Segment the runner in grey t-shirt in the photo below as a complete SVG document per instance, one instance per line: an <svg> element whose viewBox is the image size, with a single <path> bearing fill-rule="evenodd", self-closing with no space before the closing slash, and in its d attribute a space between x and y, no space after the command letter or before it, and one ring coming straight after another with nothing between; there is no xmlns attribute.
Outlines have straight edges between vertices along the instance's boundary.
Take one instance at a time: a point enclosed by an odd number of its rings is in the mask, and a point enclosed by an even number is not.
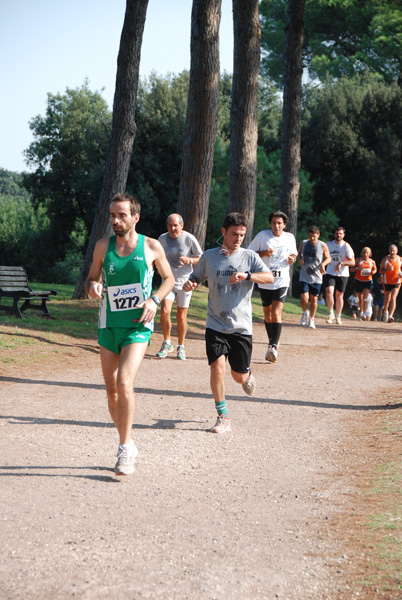
<svg viewBox="0 0 402 600"><path fill-rule="evenodd" d="M184 224L180 214L171 214L167 220L168 231L160 236L159 240L165 251L166 257L171 267L175 280L174 288L161 303L161 325L164 338L161 348L156 356L160 358L165 358L169 352L173 352L173 344L171 340L171 331L172 327L171 314L173 303L176 300L177 310L176 318L178 339L177 352L177 358L182 360L186 359L184 344L187 331L187 313L191 298L191 292L183 292L182 287L190 276L202 253L201 247L195 236L183 230Z"/></svg>
<svg viewBox="0 0 402 600"><path fill-rule="evenodd" d="M246 335L252 335L252 315L251 298L254 285L253 281L249 280L244 281L241 286L231 284L231 278L235 272L256 272L269 271L257 254L251 250L240 248L227 257L218 247L204 252L191 277L199 282L208 281L209 294L206 327L222 333L240 333Z"/></svg>
<svg viewBox="0 0 402 600"><path fill-rule="evenodd" d="M331 262L331 257L327 245L319 240L320 232L319 228L315 226L311 226L308 231L309 239L304 241L300 244L299 253L301 269L299 278L300 284L300 301L303 312L299 323L303 326L307 326L312 329L316 329L315 322L315 315L318 303L318 297L320 293L323 277L325 273L325 266ZM308 309L308 304L310 300L310 312Z"/></svg>
<svg viewBox="0 0 402 600"><path fill-rule="evenodd" d="M217 422L210 431L214 433L223 433L230 430L230 422L227 412L225 396L225 381L226 357L230 365L233 379L242 386L247 395L252 395L256 387L256 383L250 369L252 346L252 322L251 299L254 283L264 284L273 282L274 278L268 268L257 254L241 247L246 231L247 218L239 213L230 213L225 219L222 229L223 247L207 250L202 256L193 273L183 287L184 291L191 291L204 281L208 281L208 307L205 338L208 360L211 370L211 388L218 414Z"/></svg>
<svg viewBox="0 0 402 600"><path fill-rule="evenodd" d="M183 230L177 237L171 237L170 231L163 234L158 238L165 251L166 257L171 267L175 280L174 290L180 290L191 274L196 263L195 258L199 258L202 254L202 249L196 237L190 233ZM172 219L172 214L168 225L169 228ZM190 258L184 262L183 257Z"/></svg>

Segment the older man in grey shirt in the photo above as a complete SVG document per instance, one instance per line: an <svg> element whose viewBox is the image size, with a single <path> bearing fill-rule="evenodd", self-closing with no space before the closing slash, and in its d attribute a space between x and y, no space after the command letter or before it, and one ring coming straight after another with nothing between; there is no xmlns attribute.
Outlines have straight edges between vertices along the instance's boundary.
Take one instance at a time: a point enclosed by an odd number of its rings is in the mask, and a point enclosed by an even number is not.
<svg viewBox="0 0 402 600"><path fill-rule="evenodd" d="M161 235L158 239L164 249L175 279L175 284L173 289L161 303L161 325L164 338L161 348L156 356L160 358L165 358L167 354L173 351L173 344L171 340L171 332L172 328L171 313L174 301L176 301L177 309L176 317L178 342L177 347L177 358L182 360L186 359L184 344L187 331L187 315L191 297L191 291L185 293L182 289L184 284L190 276L202 253L200 245L195 236L184 230L183 218L178 214L171 214L167 220L168 232Z"/></svg>

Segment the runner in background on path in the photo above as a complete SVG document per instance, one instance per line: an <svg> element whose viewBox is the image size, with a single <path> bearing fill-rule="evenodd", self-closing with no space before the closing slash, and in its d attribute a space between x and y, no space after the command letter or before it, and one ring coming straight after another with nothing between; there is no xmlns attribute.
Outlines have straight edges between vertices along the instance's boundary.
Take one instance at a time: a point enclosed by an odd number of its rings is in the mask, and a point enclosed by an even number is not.
<svg viewBox="0 0 402 600"><path fill-rule="evenodd" d="M182 287L189 277L202 254L201 246L195 236L184 230L183 218L178 214L171 214L167 219L168 232L161 235L158 239L165 251L166 257L171 267L175 280L175 284L172 291L161 302L160 320L164 339L161 347L156 356L164 359L173 349L173 344L171 340L171 332L172 328L171 313L174 301L176 301L177 309L176 317L178 342L177 349L177 358L182 360L186 359L184 344L187 331L187 315L192 293L183 291Z"/></svg>
<svg viewBox="0 0 402 600"><path fill-rule="evenodd" d="M359 299L359 309L358 316L359 320L369 320L372 312L371 307L369 307L369 296L372 289L373 281L373 276L377 271L377 267L375 262L372 258L372 250L368 247L364 247L361 251L360 258L355 261L355 265L351 268L351 272L355 271L354 288L357 291Z"/></svg>
<svg viewBox="0 0 402 600"><path fill-rule="evenodd" d="M299 250L299 260L301 267L299 279L300 289L300 302L303 313L300 322L301 326L307 326L315 330L315 315L318 304L318 297L320 293L326 265L330 263L331 259L327 245L323 242L319 240L320 234L319 228L315 226L311 226L308 231L309 240L303 240L300 245ZM310 312L307 308L310 300Z"/></svg>
<svg viewBox="0 0 402 600"><path fill-rule="evenodd" d="M383 276L384 292L384 304L383 321L391 324L394 320L394 314L396 307L396 301L400 290L402 278L402 259L398 254L398 248L395 244L391 244L389 248L389 254L382 259L380 266L380 272Z"/></svg>
<svg viewBox="0 0 402 600"><path fill-rule="evenodd" d="M344 241L345 231L344 227L337 227L334 236L335 239L327 244L331 257L331 262L327 265L326 274L324 280L326 291L326 302L329 312L327 320L329 324L335 321L338 325L342 324L341 316L344 304L344 296L349 276L349 267L354 266L355 262L354 252L349 244ZM336 316L334 313L334 304L336 309Z"/></svg>
<svg viewBox="0 0 402 600"><path fill-rule="evenodd" d="M276 363L280 337L282 329L282 318L283 304L286 298L290 282L290 265L294 264L298 255L295 237L290 233L284 231L289 217L281 211L274 211L269 216L271 229L259 232L249 245L248 249L252 250L259 255L274 277L273 283L258 284L264 312L264 320L269 342L265 358L269 362Z"/></svg>

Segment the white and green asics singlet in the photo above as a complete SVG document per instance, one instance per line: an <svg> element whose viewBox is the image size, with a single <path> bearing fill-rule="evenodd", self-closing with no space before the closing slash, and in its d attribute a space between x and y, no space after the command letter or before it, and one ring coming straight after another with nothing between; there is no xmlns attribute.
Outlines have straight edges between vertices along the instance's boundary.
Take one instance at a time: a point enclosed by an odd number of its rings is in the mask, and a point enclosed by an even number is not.
<svg viewBox="0 0 402 600"><path fill-rule="evenodd" d="M103 288L103 295L99 312L99 328L114 327L134 328L136 320L141 317L143 309L139 309L135 307L151 296L152 288L153 270L147 266L144 250L145 235L138 234L138 239L136 248L128 257L122 257L117 254L115 246L116 237L111 235L102 270Z"/></svg>

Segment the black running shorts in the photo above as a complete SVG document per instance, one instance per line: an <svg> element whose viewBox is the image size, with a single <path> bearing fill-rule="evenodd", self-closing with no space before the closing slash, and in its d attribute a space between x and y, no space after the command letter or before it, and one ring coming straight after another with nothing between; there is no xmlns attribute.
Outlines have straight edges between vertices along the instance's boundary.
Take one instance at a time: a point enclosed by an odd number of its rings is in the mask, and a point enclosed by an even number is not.
<svg viewBox="0 0 402 600"><path fill-rule="evenodd" d="M287 295L288 290L287 286L282 288L272 289L259 288L260 295L263 307L267 307L271 305L273 301L278 301L284 303Z"/></svg>
<svg viewBox="0 0 402 600"><path fill-rule="evenodd" d="M223 354L227 358L232 370L239 373L248 373L251 361L252 347L252 336L238 333L227 334L218 332L207 327L205 334L206 350L209 366Z"/></svg>
<svg viewBox="0 0 402 600"><path fill-rule="evenodd" d="M326 274L324 278L326 288L331 287L335 287L336 290L341 293L344 294L347 286L348 278L349 277L341 276L335 276Z"/></svg>

